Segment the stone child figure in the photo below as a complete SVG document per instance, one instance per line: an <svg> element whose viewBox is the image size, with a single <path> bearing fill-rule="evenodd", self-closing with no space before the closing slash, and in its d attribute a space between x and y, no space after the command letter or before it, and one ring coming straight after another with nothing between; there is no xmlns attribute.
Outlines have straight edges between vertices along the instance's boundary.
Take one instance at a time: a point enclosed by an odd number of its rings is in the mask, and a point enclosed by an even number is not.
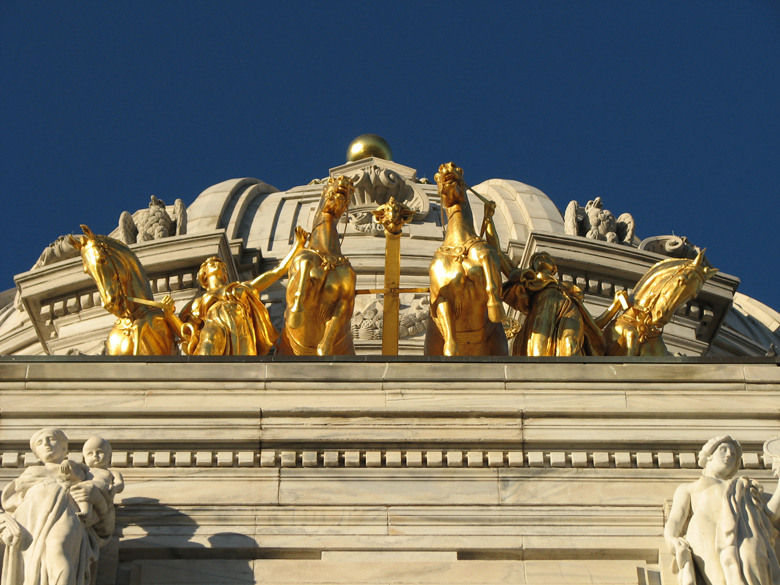
<svg viewBox="0 0 780 585"><path fill-rule="evenodd" d="M84 462L89 466L88 474L91 478L91 482L105 495L107 500L113 502L114 496L124 490L124 481L121 473L117 470L109 467L112 459L112 447L106 439L99 437L92 437L85 442L83 449Z"/></svg>
<svg viewBox="0 0 780 585"><path fill-rule="evenodd" d="M91 500L78 503L80 511L78 515L83 518L89 517L94 506L105 507L107 502L113 503L114 496L124 490L124 481L122 475L116 470L109 468L112 455L112 449L110 444L107 440L100 437L93 437L84 442L83 453L85 464L79 464L66 459L62 463L60 469L61 476L70 486L85 481L98 488L99 492L92 491L93 496Z"/></svg>
<svg viewBox="0 0 780 585"><path fill-rule="evenodd" d="M101 497L100 488L88 481L80 481L71 485L72 475L67 480L62 477L62 468L68 452L68 439L60 429L44 428L33 435L29 446L42 465L27 467L18 478L10 482L2 491L2 521L0 535L5 546L1 581L3 585L89 585L92 569L98 559L99 547L113 534L115 517L113 505ZM92 511L86 515L80 512L87 502L94 502Z"/></svg>
<svg viewBox="0 0 780 585"><path fill-rule="evenodd" d="M678 573L679 585L780 585L780 567L774 551L774 543L777 532L772 524L780 518L780 483L770 499L762 497L763 490L760 484L746 477L734 477L740 465L742 450L738 442L728 435L710 439L699 453L698 464L703 468L702 477L694 482L681 485L676 491L664 532L665 539L674 558L672 570ZM779 467L777 458L772 467L777 475Z"/></svg>

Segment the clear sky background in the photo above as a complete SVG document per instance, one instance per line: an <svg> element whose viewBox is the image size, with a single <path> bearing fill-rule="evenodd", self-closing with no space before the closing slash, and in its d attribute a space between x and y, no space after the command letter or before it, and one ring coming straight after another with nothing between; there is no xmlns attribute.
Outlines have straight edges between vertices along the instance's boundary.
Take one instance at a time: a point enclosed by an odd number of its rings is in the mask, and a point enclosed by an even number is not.
<svg viewBox="0 0 780 585"><path fill-rule="evenodd" d="M515 179L542 189L563 212L571 199L583 204L599 195L613 214L633 213L639 238L676 233L707 249L713 265L742 279L740 291L780 310L778 244L780 221L780 2L767 0L612 2L406 2L37 2L0 1L0 196L2 203L0 290L13 287L13 275L28 270L48 243L84 223L100 234L114 230L121 212L146 208L152 193L170 204L179 197L189 206L201 191L228 178L251 176L283 189L306 183L344 162L348 142L367 131L385 136L397 160L431 179L440 163L452 160L463 167L470 185L492 178Z"/></svg>

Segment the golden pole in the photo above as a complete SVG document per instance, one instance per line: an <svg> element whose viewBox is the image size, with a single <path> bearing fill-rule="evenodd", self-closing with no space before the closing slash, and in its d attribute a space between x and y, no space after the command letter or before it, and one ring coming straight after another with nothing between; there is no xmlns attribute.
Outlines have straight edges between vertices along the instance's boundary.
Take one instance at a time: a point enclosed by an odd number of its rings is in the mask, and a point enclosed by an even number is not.
<svg viewBox="0 0 780 585"><path fill-rule="evenodd" d="M384 302L383 316L382 355L398 355L399 321L400 249L400 241L403 225L412 219L414 212L403 204L396 201L391 197L389 201L373 211L374 221L382 225L385 229L386 244L385 259Z"/></svg>
<svg viewBox="0 0 780 585"><path fill-rule="evenodd" d="M398 355L399 327L399 313L400 305L398 288L400 284L400 242L401 234L394 234L386 231L385 271L384 286L385 286L383 316L382 355Z"/></svg>

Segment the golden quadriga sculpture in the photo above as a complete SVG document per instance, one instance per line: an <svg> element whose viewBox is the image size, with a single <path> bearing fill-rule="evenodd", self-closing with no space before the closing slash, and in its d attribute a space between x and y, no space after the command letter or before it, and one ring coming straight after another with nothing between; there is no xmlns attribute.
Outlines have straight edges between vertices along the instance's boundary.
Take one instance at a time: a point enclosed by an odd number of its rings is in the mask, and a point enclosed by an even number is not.
<svg viewBox="0 0 780 585"><path fill-rule="evenodd" d="M248 282L229 282L225 263L217 257L210 257L202 263L198 273L198 282L205 289L205 293L185 306L178 318L173 315L174 308L170 297L164 298L167 318L175 321L183 341L182 346L184 353L191 355L266 355L278 338L278 333L272 324L268 312L260 298L260 293L286 273L294 256L304 245L307 235L299 226L296 230L296 243L283 260L273 269Z"/></svg>
<svg viewBox="0 0 780 585"><path fill-rule="evenodd" d="M354 309L356 276L348 259L342 255L337 225L340 218L346 213L354 188L351 178L341 176L337 178L330 177L323 191L319 209L316 215L308 244L293 257L289 270L289 278L286 295L285 325L282 331L277 350L278 355L355 355L350 325Z"/></svg>
<svg viewBox="0 0 780 585"><path fill-rule="evenodd" d="M425 351L426 355L508 355L508 346L502 324L505 315L500 295L501 278L498 252L475 232L472 213L467 197L462 169L450 162L441 166L435 176L442 204L448 219L444 240L435 253L429 269L430 281L431 323L427 329Z"/></svg>
<svg viewBox="0 0 780 585"><path fill-rule="evenodd" d="M602 317L597 320L601 323L606 323L622 309L624 311L606 327L604 335L607 354L614 356L667 356L667 349L661 335L663 326L670 321L677 309L697 296L706 282L716 274L718 270L704 265L704 249L693 259L671 259L658 262L642 277L635 287L632 295L617 293L615 300Z"/></svg>
<svg viewBox="0 0 780 585"><path fill-rule="evenodd" d="M146 272L135 254L123 243L106 236L96 235L86 226L81 225L84 235L78 239L70 237L71 244L80 252L85 272L95 281L101 296L103 307L118 318L106 341L106 354L111 355L170 355L176 352L175 338L177 331L167 320L161 305L153 301L153 295Z"/></svg>
<svg viewBox="0 0 780 585"><path fill-rule="evenodd" d="M601 328L584 306L584 292L573 283L563 282L555 278L558 269L555 260L546 252L539 252L533 255L530 269L511 272L510 279L504 286L503 298L506 303L526 315L525 321L513 345L513 356L553 356L604 355L604 347Z"/></svg>

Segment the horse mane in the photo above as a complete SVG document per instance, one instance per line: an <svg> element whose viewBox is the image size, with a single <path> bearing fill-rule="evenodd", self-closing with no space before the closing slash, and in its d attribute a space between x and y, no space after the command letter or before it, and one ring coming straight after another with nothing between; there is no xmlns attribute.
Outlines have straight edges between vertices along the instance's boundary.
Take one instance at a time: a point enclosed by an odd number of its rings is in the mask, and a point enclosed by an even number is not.
<svg viewBox="0 0 780 585"><path fill-rule="evenodd" d="M635 301L647 307L654 306L659 296L665 291L668 284L681 274L694 272L698 274L703 284L708 279L708 275L702 266L696 265L692 259L668 259L657 263L640 279L634 289L633 296Z"/></svg>

